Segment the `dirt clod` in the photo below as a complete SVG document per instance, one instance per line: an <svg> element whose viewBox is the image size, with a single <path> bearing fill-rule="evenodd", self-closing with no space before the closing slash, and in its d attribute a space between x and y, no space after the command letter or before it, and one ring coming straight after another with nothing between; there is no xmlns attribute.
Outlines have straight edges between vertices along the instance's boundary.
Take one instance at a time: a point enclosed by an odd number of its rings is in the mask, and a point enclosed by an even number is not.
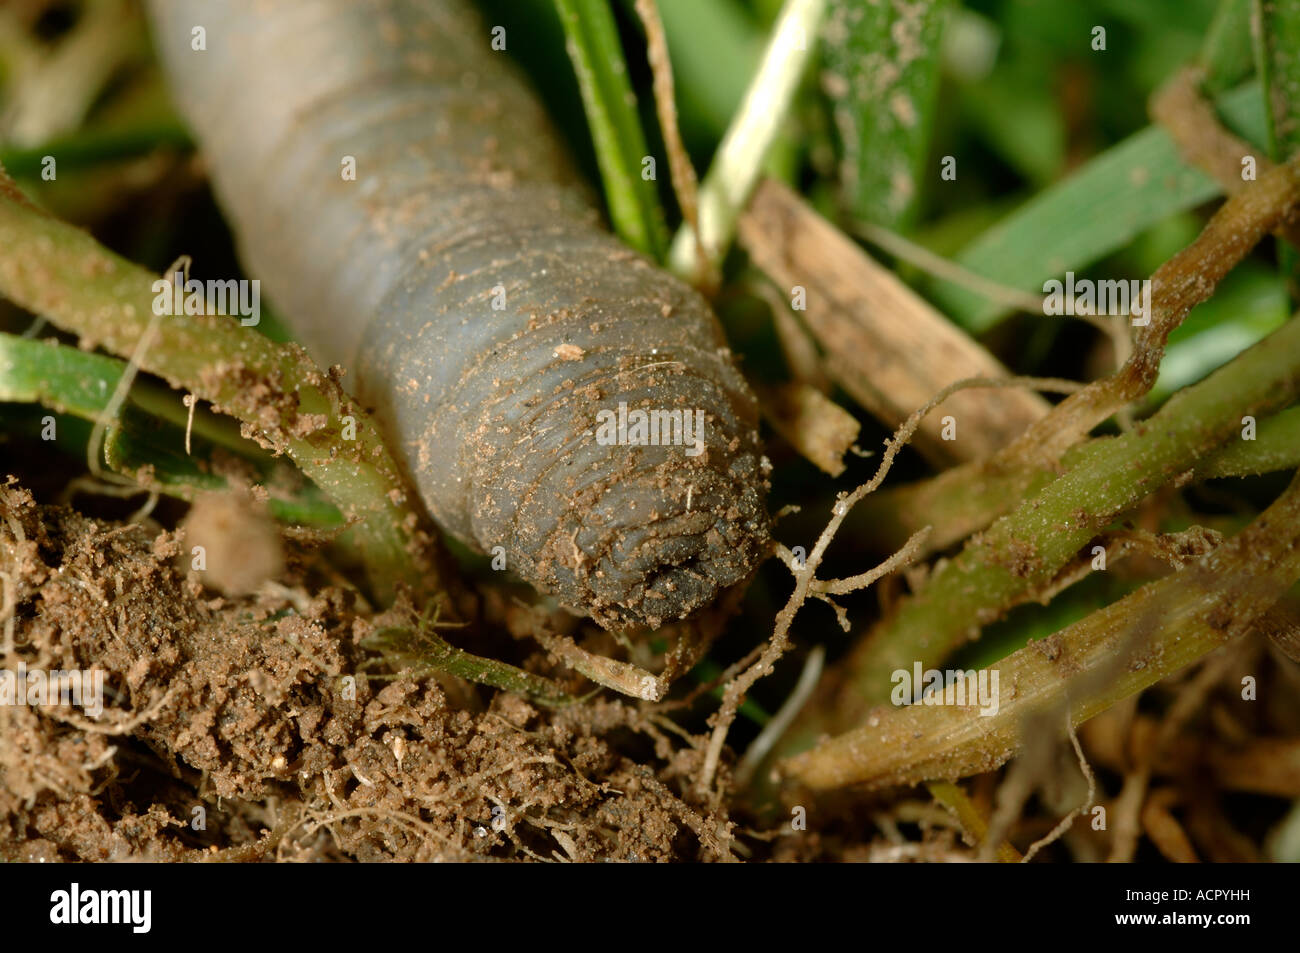
<svg viewBox="0 0 1300 953"><path fill-rule="evenodd" d="M145 526L102 522L61 506L42 506L12 483L0 489L0 567L15 583L13 645L0 668L100 673L103 709L32 704L0 706L0 858L10 860L180 860L199 855L228 860L460 860L478 858L605 860L720 859L730 854L716 832L728 830L726 815L684 799L696 752L669 745L636 707L611 699L558 710L541 709L518 697L389 671L360 644L380 626L402 623L405 607L371 619L358 612L354 594L335 587L307 593L295 567L311 554L288 559L281 586L252 595L213 598L176 566L176 552L187 552L197 523L234 519L228 504L187 521L186 535Z"/></svg>

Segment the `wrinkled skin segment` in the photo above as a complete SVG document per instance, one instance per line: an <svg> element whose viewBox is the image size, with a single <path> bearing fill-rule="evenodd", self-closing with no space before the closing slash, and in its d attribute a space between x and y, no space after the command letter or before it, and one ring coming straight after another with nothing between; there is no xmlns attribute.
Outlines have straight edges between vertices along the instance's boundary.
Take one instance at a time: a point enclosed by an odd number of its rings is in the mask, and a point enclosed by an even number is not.
<svg viewBox="0 0 1300 953"><path fill-rule="evenodd" d="M504 546L509 567L562 604L610 626L659 624L685 617L749 574L767 548L766 480L756 427L756 405L703 298L604 232L590 190L579 180L540 105L503 52L492 51L490 28L458 0L151 0L156 38L178 104L199 138L220 200L236 229L244 261L320 363L345 365L357 396L372 405L432 513L444 528L480 551ZM698 411L704 414L704 451L692 457L683 446L603 445L597 440L599 412L629 409ZM195 26L204 27L206 51L192 49ZM343 177L345 157L355 158L356 180Z"/></svg>

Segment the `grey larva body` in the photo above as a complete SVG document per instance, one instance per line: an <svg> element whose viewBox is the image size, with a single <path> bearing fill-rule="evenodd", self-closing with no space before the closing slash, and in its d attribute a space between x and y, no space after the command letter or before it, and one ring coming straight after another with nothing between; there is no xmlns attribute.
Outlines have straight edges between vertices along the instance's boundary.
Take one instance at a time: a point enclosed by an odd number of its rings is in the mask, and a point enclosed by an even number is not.
<svg viewBox="0 0 1300 953"><path fill-rule="evenodd" d="M435 517L448 530L480 549L504 546L509 564L524 578L605 624L651 623L683 617L747 574L767 543L754 403L702 298L603 231L589 190L578 180L539 105L474 13L457 0L152 0L156 36L175 97L200 140L219 196L238 233L243 259L319 362L347 366L359 397L373 405ZM597 440L597 415L622 405L634 409L703 412L704 450ZM356 160L355 182L340 174L346 156ZM194 50L195 27L203 27L204 50Z"/></svg>

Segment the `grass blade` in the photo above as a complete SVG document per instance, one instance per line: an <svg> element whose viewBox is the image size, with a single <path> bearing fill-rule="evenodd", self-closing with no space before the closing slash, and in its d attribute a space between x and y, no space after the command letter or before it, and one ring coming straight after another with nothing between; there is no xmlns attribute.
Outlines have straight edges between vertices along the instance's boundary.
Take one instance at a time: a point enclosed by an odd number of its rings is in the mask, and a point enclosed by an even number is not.
<svg viewBox="0 0 1300 953"><path fill-rule="evenodd" d="M1253 36L1257 69L1265 93L1269 156L1275 161L1281 161L1300 148L1300 0L1254 0ZM1294 249L1284 244L1278 247L1281 272L1288 280L1293 298L1300 286L1300 257Z"/></svg>
<svg viewBox="0 0 1300 953"><path fill-rule="evenodd" d="M1028 497L933 574L921 590L903 603L872 637L863 641L845 665L847 690L823 708L833 719L888 696L891 673L920 659L928 667L969 641L973 633L1049 582L1081 551L1082 547L1118 515L1179 474L1193 468L1201 458L1239 432L1243 415L1259 416L1286 406L1300 391L1300 321L1293 320L1269 338L1239 356L1202 383L1179 392L1143 428L1112 439L1091 442L1077 451L1077 464L1034 495Z"/></svg>
<svg viewBox="0 0 1300 953"><path fill-rule="evenodd" d="M954 260L963 267L997 283L1026 291L1041 292L1043 282L1068 270L1080 270L1130 243L1140 232L1174 214L1210 200L1222 191L1208 175L1186 164L1172 138L1163 129L1153 126L1132 136L1091 160L1071 177L1035 197L963 249ZM953 283L941 282L932 289L937 302L961 326L974 333L985 332L1007 314L1007 309ZM1217 104L1228 125L1253 142L1265 139L1264 112L1258 85L1251 84L1220 97Z"/></svg>
<svg viewBox="0 0 1300 953"><path fill-rule="evenodd" d="M1268 107L1266 111L1267 139L1271 158L1279 162L1300 147L1300 99L1296 98L1300 78L1300 2L1296 0L1254 0L1255 20L1254 34L1256 63Z"/></svg>
<svg viewBox="0 0 1300 953"><path fill-rule="evenodd" d="M0 402L39 403L61 413L65 413L93 421L104 411L125 369L125 363L111 357L85 352L50 341L41 341L0 333Z"/></svg>
<svg viewBox="0 0 1300 953"><path fill-rule="evenodd" d="M762 172L766 155L777 135L814 45L814 38L823 15L826 0L788 0L776 24L760 67L704 178L699 195L699 223L706 260L703 268L694 232L689 227L678 230L669 254L672 271L699 284L711 270L718 268L734 237L736 222Z"/></svg>
<svg viewBox="0 0 1300 953"><path fill-rule="evenodd" d="M830 0L823 36L823 87L829 96L841 147L840 176L845 208L856 219L893 228L908 226L916 210L922 167L927 157L939 79L940 42L949 7L948 0L922 0L905 8L891 3L863 4L854 0Z"/></svg>
<svg viewBox="0 0 1300 953"><path fill-rule="evenodd" d="M549 679L497 660L474 655L447 643L437 632L438 620L427 616L410 627L386 627L361 641L365 648L380 653L384 662L399 669L408 669L414 677L423 677L433 672L441 672L531 698L541 704L557 707L572 704L575 700Z"/></svg>
<svg viewBox="0 0 1300 953"><path fill-rule="evenodd" d="M784 773L816 789L852 784L912 784L935 778L952 778L988 771L1006 761L1022 745L1026 732L1052 727L1054 711L1078 725L1247 632L1300 576L1300 480L1297 476L1285 493L1249 527L1208 555L1171 576L1151 584L1051 637L1049 644L1031 644L993 665L987 683L997 671L1000 702L990 717L983 717L976 705L946 706L913 705L880 713L861 726L783 764Z"/></svg>
<svg viewBox="0 0 1300 953"><path fill-rule="evenodd" d="M656 0L667 37L675 76L684 135L694 142L707 136L715 142L720 139L743 99L748 78L754 74L763 48L761 32L736 0Z"/></svg>
<svg viewBox="0 0 1300 953"><path fill-rule="evenodd" d="M113 471L136 480L143 487L189 501L199 493L226 490L231 485L214 463L214 451L231 450L249 463L269 492L268 506L272 515L283 522L323 527L340 526L343 516L313 485L302 480L295 469L280 463L224 425L223 419L195 413L191 455L184 451L187 412L173 394L139 381L105 434L104 459ZM126 366L125 362L45 340L37 341L0 333L0 402L33 403L94 423L107 411Z"/></svg>
<svg viewBox="0 0 1300 953"><path fill-rule="evenodd" d="M241 420L264 446L285 453L330 497L350 524L366 563L373 594L382 602L393 599L400 583L424 598L438 592L435 537L379 431L336 380L315 366L298 346L277 344L223 315L154 316L154 275L103 248L89 235L42 212L26 200L7 176L0 175L0 294L83 340L125 357L133 354L152 326L157 331L153 345L140 356L140 367ZM349 417L356 439L346 439Z"/></svg>
<svg viewBox="0 0 1300 953"><path fill-rule="evenodd" d="M192 144L187 130L177 121L167 116L128 126L101 128L86 130L34 147L0 150L0 164L15 178L36 177L40 175L46 156L56 157L60 172L89 168L103 162L136 157L164 148L179 150L190 148Z"/></svg>
<svg viewBox="0 0 1300 953"><path fill-rule="evenodd" d="M607 0L554 0L567 38L566 44L582 94L613 226L625 243L662 262L667 246L667 230L654 179L642 177L642 161L649 155L615 22Z"/></svg>
<svg viewBox="0 0 1300 953"><path fill-rule="evenodd" d="M1205 73L1204 88L1207 93L1216 95L1244 81L1250 74L1254 66L1251 36L1252 0L1220 0L1204 41L1200 58Z"/></svg>

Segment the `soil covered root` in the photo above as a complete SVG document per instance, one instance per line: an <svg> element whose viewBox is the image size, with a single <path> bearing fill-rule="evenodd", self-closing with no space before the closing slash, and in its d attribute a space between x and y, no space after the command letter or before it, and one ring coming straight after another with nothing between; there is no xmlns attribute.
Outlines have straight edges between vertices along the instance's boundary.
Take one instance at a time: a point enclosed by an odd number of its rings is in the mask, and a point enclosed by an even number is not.
<svg viewBox="0 0 1300 953"><path fill-rule="evenodd" d="M726 816L678 797L700 764L694 747L675 747L638 709L610 700L547 711L505 693L486 700L459 685L472 707L453 707L438 682L367 675L359 642L388 620L357 615L345 590L304 591L291 566L286 580L239 599L215 597L176 566L184 545L178 533L138 525L101 523L65 507L42 506L13 483L0 486L0 655L0 675L14 688L19 670L30 673L80 672L92 702L96 671L102 674L102 712L83 704L49 705L30 697L0 705L0 859L25 860L380 860L551 859L574 860L729 859Z"/></svg>

